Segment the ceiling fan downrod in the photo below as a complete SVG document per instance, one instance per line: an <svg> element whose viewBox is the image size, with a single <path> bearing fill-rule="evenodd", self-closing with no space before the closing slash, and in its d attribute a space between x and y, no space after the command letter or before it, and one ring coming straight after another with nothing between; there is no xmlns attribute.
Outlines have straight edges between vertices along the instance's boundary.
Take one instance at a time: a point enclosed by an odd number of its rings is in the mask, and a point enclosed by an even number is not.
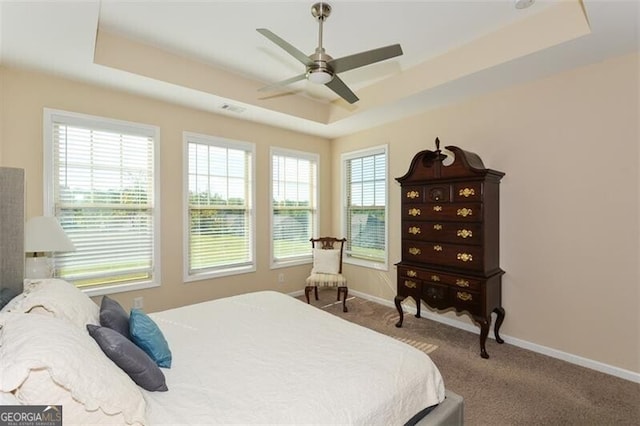
<svg viewBox="0 0 640 426"><path fill-rule="evenodd" d="M328 3L320 2L314 4L311 8L311 13L314 18L319 21L319 27L318 48L323 50L322 40L323 42L323 22L330 16L331 12L331 7Z"/></svg>
<svg viewBox="0 0 640 426"><path fill-rule="evenodd" d="M316 52L308 57L314 62L308 66L308 70L306 74L308 80L317 84L325 84L331 81L334 76L334 71L327 63L333 59L330 55L326 54L323 45L323 22L331 15L331 7L328 3L320 2L314 4L311 8L311 15L318 21L319 25L318 45L315 51Z"/></svg>

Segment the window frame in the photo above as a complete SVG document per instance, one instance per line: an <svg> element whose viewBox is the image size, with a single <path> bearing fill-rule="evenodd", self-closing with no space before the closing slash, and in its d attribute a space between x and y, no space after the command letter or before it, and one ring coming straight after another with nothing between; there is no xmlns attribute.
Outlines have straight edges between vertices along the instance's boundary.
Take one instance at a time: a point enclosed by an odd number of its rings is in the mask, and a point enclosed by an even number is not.
<svg viewBox="0 0 640 426"><path fill-rule="evenodd" d="M347 264L351 264L373 269L385 271L389 271L389 235L388 231L389 225L389 152L388 145L385 144L353 151L341 153L341 227L343 235L349 240L351 236L348 231L348 198L349 190L348 185L349 181L347 173L347 162L351 160L383 154L385 158L385 201L384 212L385 216L384 227L384 258L382 262L364 259L351 256L346 247L344 255L343 262Z"/></svg>
<svg viewBox="0 0 640 426"><path fill-rule="evenodd" d="M128 283L98 285L91 288L78 288L89 296L96 296L152 288L161 286L162 275L161 254L161 225L160 204L161 200L160 187L160 130L158 126L56 109L43 108L43 214L55 217L54 183L54 157L53 126L55 122L62 122L68 125L90 126L92 129L148 136L153 139L153 152L152 169L153 181L152 222L153 230L152 234L153 242L152 247L153 253L151 257L152 267L150 280ZM50 257L55 263L55 254Z"/></svg>
<svg viewBox="0 0 640 426"><path fill-rule="evenodd" d="M282 156L303 159L315 163L315 185L313 197L315 197L315 206L312 207L313 227L310 238L317 236L319 231L320 211L319 213L320 199L320 183L319 179L320 175L320 155L316 153L308 152L277 147L271 147L270 152L269 208L270 208L270 236L271 240L270 247L270 268L275 269L312 263L313 258L311 248L311 243L309 240L309 254L287 260L278 261L275 256L274 241L274 215L275 209L273 205L274 194L273 193L273 175L274 171L273 162L274 156Z"/></svg>
<svg viewBox="0 0 640 426"><path fill-rule="evenodd" d="M184 283L188 283L247 273L256 271L257 260L256 255L256 210L255 206L256 188L256 147L254 143L229 139L221 137L197 133L184 130L183 135L183 259L183 277ZM241 150L249 152L251 156L250 167L250 189L251 193L248 198L251 233L250 264L242 266L234 266L196 273L190 273L189 268L190 247L189 242L190 228L189 201L189 143L194 143Z"/></svg>

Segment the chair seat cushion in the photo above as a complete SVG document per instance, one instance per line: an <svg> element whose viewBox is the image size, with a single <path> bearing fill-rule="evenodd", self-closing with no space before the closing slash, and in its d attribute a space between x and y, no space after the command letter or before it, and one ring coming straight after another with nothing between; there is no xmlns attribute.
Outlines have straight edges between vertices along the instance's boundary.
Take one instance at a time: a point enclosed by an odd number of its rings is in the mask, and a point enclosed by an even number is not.
<svg viewBox="0 0 640 426"><path fill-rule="evenodd" d="M335 287L346 286L347 280L343 275L339 274L312 273L306 280L306 284L310 286L316 286Z"/></svg>

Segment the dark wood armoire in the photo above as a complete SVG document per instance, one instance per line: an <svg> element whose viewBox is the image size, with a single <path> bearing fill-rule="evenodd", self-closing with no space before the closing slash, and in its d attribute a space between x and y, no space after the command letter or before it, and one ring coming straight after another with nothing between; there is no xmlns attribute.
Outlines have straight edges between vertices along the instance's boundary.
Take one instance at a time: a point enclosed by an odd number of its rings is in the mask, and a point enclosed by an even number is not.
<svg viewBox="0 0 640 426"><path fill-rule="evenodd" d="M478 155L455 146L447 146L446 150L453 154L453 161L449 164L446 156L439 148L440 141L436 138L436 151L424 150L415 155L406 174L396 179L401 185L402 201L401 230L402 259L397 265L397 294L395 301L400 317L396 326L401 328L404 318L401 303L406 297L412 297L416 302L418 318L422 301L431 308L441 311L454 309L458 313L467 313L481 326L480 351L483 358L489 358L485 345L491 323L492 311L497 314L494 330L497 343L504 343L498 333L505 316L501 300L501 279L504 272L499 266L499 185L504 173L486 168Z"/></svg>

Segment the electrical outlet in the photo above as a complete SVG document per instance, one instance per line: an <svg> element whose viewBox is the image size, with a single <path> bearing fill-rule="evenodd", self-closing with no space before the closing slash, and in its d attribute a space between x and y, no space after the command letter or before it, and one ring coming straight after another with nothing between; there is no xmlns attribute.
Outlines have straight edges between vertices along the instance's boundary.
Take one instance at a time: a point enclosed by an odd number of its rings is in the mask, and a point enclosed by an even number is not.
<svg viewBox="0 0 640 426"><path fill-rule="evenodd" d="M278 276L278 282L282 284L285 280L284 273L279 273Z"/></svg>
<svg viewBox="0 0 640 426"><path fill-rule="evenodd" d="M140 309L144 308L143 307L143 297L137 297L133 299L133 308Z"/></svg>

